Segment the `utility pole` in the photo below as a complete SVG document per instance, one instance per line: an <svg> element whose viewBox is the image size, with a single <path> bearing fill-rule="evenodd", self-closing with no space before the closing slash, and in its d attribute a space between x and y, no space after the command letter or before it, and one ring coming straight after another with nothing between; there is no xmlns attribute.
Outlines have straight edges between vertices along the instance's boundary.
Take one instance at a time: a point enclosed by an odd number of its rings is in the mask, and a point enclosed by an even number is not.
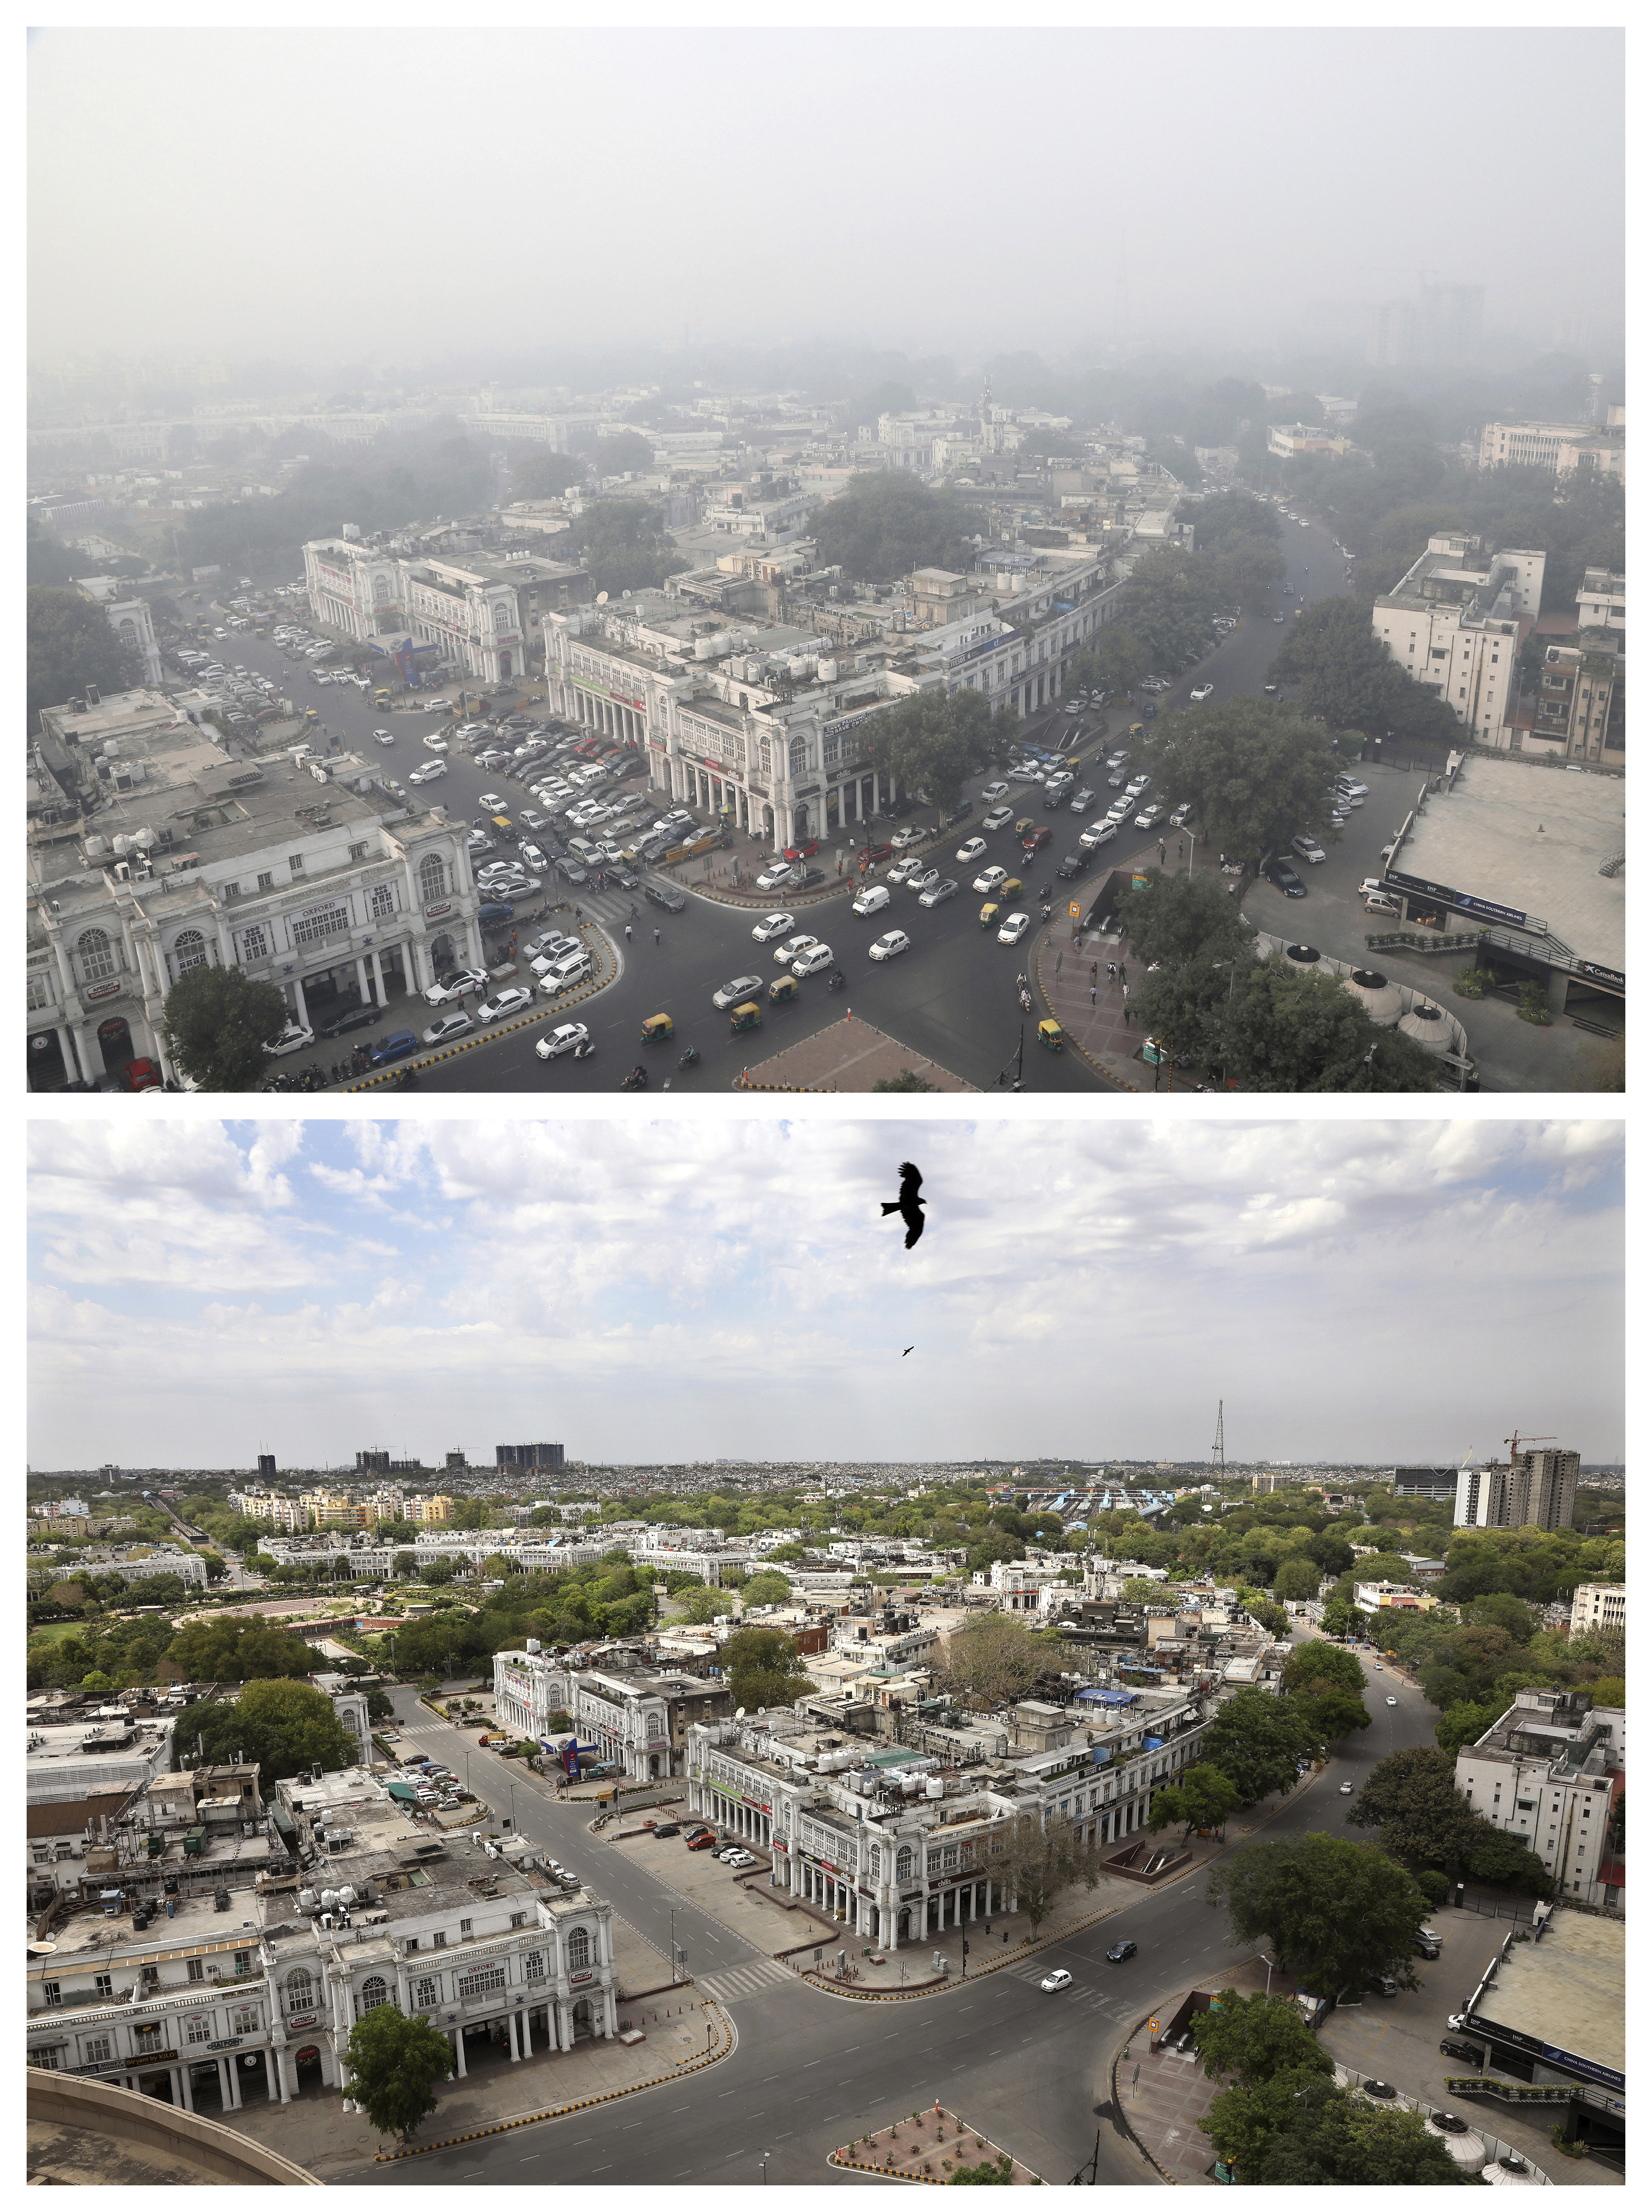
<svg viewBox="0 0 1652 2212"><path fill-rule="evenodd" d="M1216 1436L1212 1447L1213 1466L1212 1470L1218 1474L1218 1480L1225 1480L1224 1413L1224 1401L1219 1398Z"/></svg>

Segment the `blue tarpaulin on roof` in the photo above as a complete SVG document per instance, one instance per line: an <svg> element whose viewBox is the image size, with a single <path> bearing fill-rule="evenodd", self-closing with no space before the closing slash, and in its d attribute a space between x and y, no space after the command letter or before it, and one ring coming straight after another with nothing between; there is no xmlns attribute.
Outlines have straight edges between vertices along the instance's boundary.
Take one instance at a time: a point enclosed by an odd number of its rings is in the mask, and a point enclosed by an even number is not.
<svg viewBox="0 0 1652 2212"><path fill-rule="evenodd" d="M1137 1701L1140 1693L1104 1689L1089 1688L1078 1692L1079 1701L1087 1701L1114 1707L1124 1706Z"/></svg>

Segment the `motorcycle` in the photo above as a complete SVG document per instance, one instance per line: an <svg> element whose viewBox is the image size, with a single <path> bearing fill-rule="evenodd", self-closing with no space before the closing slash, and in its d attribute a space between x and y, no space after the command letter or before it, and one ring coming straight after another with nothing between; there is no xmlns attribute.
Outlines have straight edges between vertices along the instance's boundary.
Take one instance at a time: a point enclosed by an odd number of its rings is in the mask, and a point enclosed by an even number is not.
<svg viewBox="0 0 1652 2212"><path fill-rule="evenodd" d="M689 1045L680 1056L677 1064L679 1070L689 1069L699 1065L700 1056L697 1048Z"/></svg>
<svg viewBox="0 0 1652 2212"><path fill-rule="evenodd" d="M576 1060L584 1060L592 1055L595 1049L594 1043L587 1038L575 1045L571 1056Z"/></svg>
<svg viewBox="0 0 1652 2212"><path fill-rule="evenodd" d="M623 1079L620 1086L623 1090L629 1091L646 1089L648 1085L648 1075L646 1068L640 1065L634 1066L626 1077Z"/></svg>
<svg viewBox="0 0 1652 2212"><path fill-rule="evenodd" d="M840 970L834 970L829 975L827 981L827 988L829 993L835 993L842 990L845 987L845 978Z"/></svg>
<svg viewBox="0 0 1652 2212"><path fill-rule="evenodd" d="M1043 921L1048 922L1052 916L1053 908L1050 903L1047 902L1041 906L1041 915Z"/></svg>

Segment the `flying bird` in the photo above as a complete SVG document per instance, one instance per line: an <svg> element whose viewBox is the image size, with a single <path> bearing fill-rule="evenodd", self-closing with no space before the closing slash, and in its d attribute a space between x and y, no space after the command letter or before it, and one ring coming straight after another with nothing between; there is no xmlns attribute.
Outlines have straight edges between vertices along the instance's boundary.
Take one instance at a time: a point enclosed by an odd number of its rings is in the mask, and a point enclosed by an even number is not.
<svg viewBox="0 0 1652 2212"><path fill-rule="evenodd" d="M920 1194L922 1181L921 1174L913 1163L902 1163L900 1195L896 1202L882 1202L882 1212L884 1216L898 1212L907 1224L905 1248L911 1250L924 1232L925 1217L922 1210L926 1203Z"/></svg>
<svg viewBox="0 0 1652 2212"><path fill-rule="evenodd" d="M909 1346L905 1348L902 1356L904 1357L908 1355L911 1350L914 1349L916 1346Z"/></svg>

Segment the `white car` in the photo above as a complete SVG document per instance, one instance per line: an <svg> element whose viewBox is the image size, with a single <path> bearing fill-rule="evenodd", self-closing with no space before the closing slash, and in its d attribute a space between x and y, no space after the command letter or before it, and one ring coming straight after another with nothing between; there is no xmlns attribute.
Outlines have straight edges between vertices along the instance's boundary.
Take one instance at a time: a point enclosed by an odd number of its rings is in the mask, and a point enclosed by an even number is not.
<svg viewBox="0 0 1652 2212"><path fill-rule="evenodd" d="M312 1029L289 1021L276 1037L267 1043L265 1049L273 1056L283 1056L314 1042L314 1034Z"/></svg>
<svg viewBox="0 0 1652 2212"><path fill-rule="evenodd" d="M990 832L1009 824L1014 818L1014 807L1008 805L997 805L984 818L983 828Z"/></svg>
<svg viewBox="0 0 1652 2212"><path fill-rule="evenodd" d="M939 871L932 866L926 868L920 866L906 880L906 888L917 894L921 894L931 889L941 880Z"/></svg>
<svg viewBox="0 0 1652 2212"><path fill-rule="evenodd" d="M1048 1993L1065 1990L1072 1984L1073 1978L1069 1970L1056 1968L1043 1978L1040 1983L1041 1990Z"/></svg>
<svg viewBox="0 0 1652 2212"><path fill-rule="evenodd" d="M489 979L485 971L480 969L471 969L460 972L446 983L433 984L423 994L427 1004L434 1006L447 1004L473 992L488 989Z"/></svg>
<svg viewBox="0 0 1652 2212"><path fill-rule="evenodd" d="M974 880L972 888L977 892L990 893L1008 878L1008 871L1003 866L994 866L987 868Z"/></svg>
<svg viewBox="0 0 1652 2212"><path fill-rule="evenodd" d="M865 916L879 911L890 904L891 896L887 885L873 884L866 887L853 902L852 911L858 915Z"/></svg>
<svg viewBox="0 0 1652 2212"><path fill-rule="evenodd" d="M902 931L891 930L878 939L869 948L869 958L880 963L895 957L910 949L910 939Z"/></svg>
<svg viewBox="0 0 1652 2212"><path fill-rule="evenodd" d="M1169 817L1170 826L1178 829L1183 827L1189 818L1192 811L1192 802L1183 802L1175 808Z"/></svg>
<svg viewBox="0 0 1652 2212"><path fill-rule="evenodd" d="M1001 800L1008 795L1009 786L1002 781L996 781L985 787L981 795L982 800L991 802Z"/></svg>
<svg viewBox="0 0 1652 2212"><path fill-rule="evenodd" d="M1190 698L1196 702L1201 702L1213 695L1213 685L1208 683L1193 687L1190 692Z"/></svg>
<svg viewBox="0 0 1652 2212"><path fill-rule="evenodd" d="M491 815L506 811L507 803L505 798L495 793L484 793L477 802L483 810Z"/></svg>
<svg viewBox="0 0 1652 2212"><path fill-rule="evenodd" d="M1327 857L1324 848L1312 836L1298 836L1291 840L1291 849L1297 857L1309 864L1323 863Z"/></svg>
<svg viewBox="0 0 1652 2212"><path fill-rule="evenodd" d="M834 957L830 946L817 941L790 963L790 973L800 978L805 978L831 966Z"/></svg>
<svg viewBox="0 0 1652 2212"><path fill-rule="evenodd" d="M489 1023L505 1018L531 1005L532 994L528 989L519 987L512 987L498 992L494 998L483 1001L477 1010L476 1018L479 1022Z"/></svg>
<svg viewBox="0 0 1652 2212"><path fill-rule="evenodd" d="M534 1049L538 1057L547 1060L571 1052L580 1044L588 1041L589 1032L586 1025L580 1024L563 1024L541 1036L536 1042Z"/></svg>
<svg viewBox="0 0 1652 2212"><path fill-rule="evenodd" d="M468 1013L456 1010L442 1016L422 1032L422 1042L427 1045L436 1045L472 1029L472 1018Z"/></svg>
<svg viewBox="0 0 1652 2212"><path fill-rule="evenodd" d="M533 963L538 977L538 989L544 995L554 996L587 978L592 973L592 962L588 952L581 949L551 961L541 968L538 963Z"/></svg>
<svg viewBox="0 0 1652 2212"><path fill-rule="evenodd" d="M915 825L908 824L896 831L890 842L895 851L902 851L920 842L925 833Z"/></svg>
<svg viewBox="0 0 1652 2212"><path fill-rule="evenodd" d="M886 883L892 887L904 885L920 870L921 863L917 858L908 858L896 861L887 872Z"/></svg>
<svg viewBox="0 0 1652 2212"><path fill-rule="evenodd" d="M1163 810L1156 802L1151 802L1134 817L1134 826L1140 829L1151 829L1160 817Z"/></svg>
<svg viewBox="0 0 1652 2212"><path fill-rule="evenodd" d="M444 761L436 760L411 773L409 777L410 783L424 784L446 775L448 772L447 765Z"/></svg>
<svg viewBox="0 0 1652 2212"><path fill-rule="evenodd" d="M795 916L789 913L776 912L764 916L754 926L751 933L755 940L760 943L769 942L796 928Z"/></svg>
<svg viewBox="0 0 1652 2212"><path fill-rule="evenodd" d="M768 891L787 886L793 880L794 871L790 864L783 864L767 870L756 878L756 888L761 890Z"/></svg>
<svg viewBox="0 0 1652 2212"><path fill-rule="evenodd" d="M779 946L773 956L776 963L783 967L788 965L821 941L814 933L804 933L793 936Z"/></svg>
<svg viewBox="0 0 1652 2212"><path fill-rule="evenodd" d="M955 856L957 863L966 865L980 858L987 849L985 839L980 836L974 836L965 842L958 849Z"/></svg>
<svg viewBox="0 0 1652 2212"><path fill-rule="evenodd" d="M1399 1702L1395 1696L1390 1695L1386 1698L1386 1705L1392 1707L1396 1707Z"/></svg>
<svg viewBox="0 0 1652 2212"><path fill-rule="evenodd" d="M1029 918L1026 913L1012 913L1004 921L998 931L998 942L1010 945L1017 945L1025 934L1029 926Z"/></svg>

